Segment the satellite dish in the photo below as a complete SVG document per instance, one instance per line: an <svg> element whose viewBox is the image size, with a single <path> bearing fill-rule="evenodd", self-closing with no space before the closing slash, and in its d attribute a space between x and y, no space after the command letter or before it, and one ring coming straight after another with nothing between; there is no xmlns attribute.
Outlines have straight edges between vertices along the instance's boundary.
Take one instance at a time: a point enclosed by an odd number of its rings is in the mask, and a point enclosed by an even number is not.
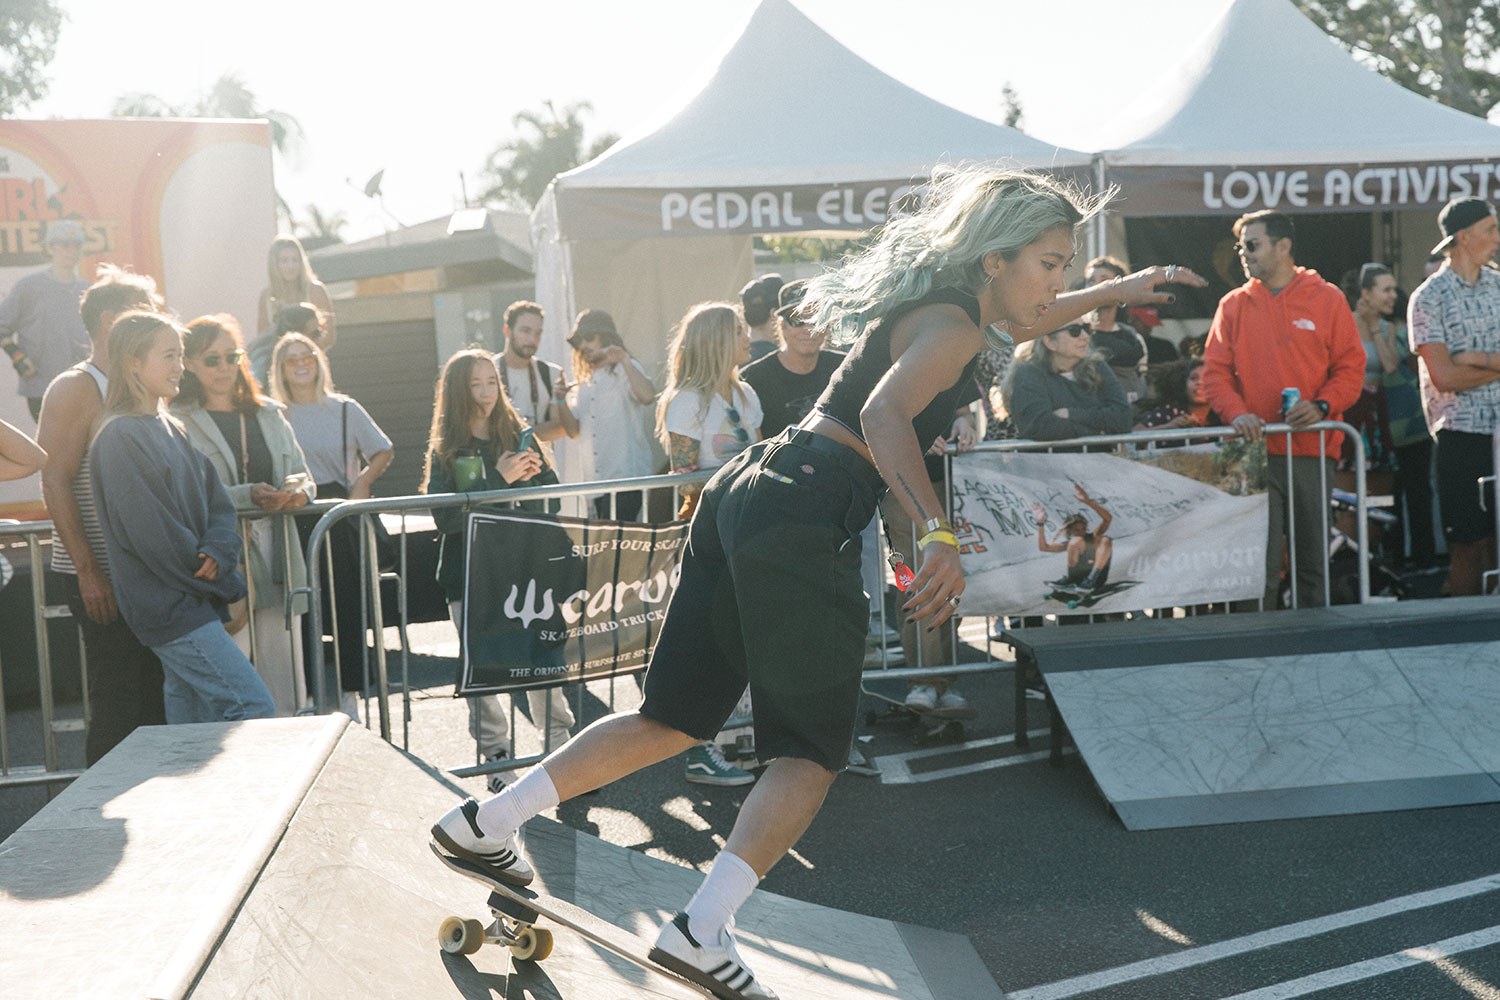
<svg viewBox="0 0 1500 1000"><path fill-rule="evenodd" d="M374 173L364 186L363 192L366 197L375 198L380 196L381 192L381 183L383 178L384 170L383 168Z"/></svg>

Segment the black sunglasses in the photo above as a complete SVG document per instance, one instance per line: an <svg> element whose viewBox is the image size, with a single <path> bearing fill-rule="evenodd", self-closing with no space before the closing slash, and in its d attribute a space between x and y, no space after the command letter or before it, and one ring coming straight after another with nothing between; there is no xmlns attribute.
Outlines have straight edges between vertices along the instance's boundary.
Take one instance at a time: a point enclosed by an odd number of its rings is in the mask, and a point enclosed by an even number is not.
<svg viewBox="0 0 1500 1000"><path fill-rule="evenodd" d="M1242 242L1237 242L1233 245L1233 249L1237 252L1256 253L1262 244L1263 241L1259 239L1249 239ZM1276 241L1267 239L1266 242L1274 243Z"/></svg>
<svg viewBox="0 0 1500 1000"><path fill-rule="evenodd" d="M1055 331L1060 334L1065 334L1071 337L1079 337L1086 336L1090 333L1087 327L1079 325L1070 325Z"/></svg>
<svg viewBox="0 0 1500 1000"><path fill-rule="evenodd" d="M230 351L223 354L206 354L200 360L205 367L216 368L223 362L231 366L238 366L246 354L242 351Z"/></svg>
<svg viewBox="0 0 1500 1000"><path fill-rule="evenodd" d="M734 426L734 435L737 441L743 444L749 442L749 436L747 431L741 424L741 417L739 411L733 406L726 407L726 413L729 419Z"/></svg>

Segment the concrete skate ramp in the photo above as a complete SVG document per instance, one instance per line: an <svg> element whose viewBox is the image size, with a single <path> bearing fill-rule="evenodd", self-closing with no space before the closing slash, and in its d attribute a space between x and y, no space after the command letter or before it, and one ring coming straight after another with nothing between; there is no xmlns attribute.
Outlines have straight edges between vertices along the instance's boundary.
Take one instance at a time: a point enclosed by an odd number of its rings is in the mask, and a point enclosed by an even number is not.
<svg viewBox="0 0 1500 1000"><path fill-rule="evenodd" d="M426 847L428 825L456 801L457 792L438 776L339 715L321 718L141 729L0 845L0 925L6 929L0 971L6 999L75 996L193 998L386 996L616 1000L621 997L690 997L694 994L602 953L565 929L556 928L556 949L544 963L512 963L508 951L488 945L471 957L447 955L436 946L437 925L449 914L488 920L483 888L438 866ZM787 997L822 999L982 1000L1002 997L966 938L842 912L757 891L738 916L741 947L759 975ZM553 891L628 929L644 934L688 900L699 874L598 840L551 821L537 819L527 826L525 845Z"/></svg>
<svg viewBox="0 0 1500 1000"><path fill-rule="evenodd" d="M1016 630L1017 656L1037 665L1084 762L1127 829L1144 829L1500 802L1500 648L1500 603L1477 597L1180 620L1108 623L1079 628Z"/></svg>

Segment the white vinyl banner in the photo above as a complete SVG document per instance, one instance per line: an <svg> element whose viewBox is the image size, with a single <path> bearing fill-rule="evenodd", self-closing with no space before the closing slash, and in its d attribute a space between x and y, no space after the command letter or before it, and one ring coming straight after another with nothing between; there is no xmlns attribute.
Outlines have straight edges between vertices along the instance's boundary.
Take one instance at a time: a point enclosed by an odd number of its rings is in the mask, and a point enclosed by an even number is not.
<svg viewBox="0 0 1500 1000"><path fill-rule="evenodd" d="M996 615L1095 614L1259 598L1264 590L1268 500L1264 493L1247 496L1246 477L1215 462L1216 445L1199 445L1120 457L1114 454L976 453L957 457L953 463L953 522L959 537L966 580L963 613ZM1189 474L1167 471L1161 464L1170 464Z"/></svg>

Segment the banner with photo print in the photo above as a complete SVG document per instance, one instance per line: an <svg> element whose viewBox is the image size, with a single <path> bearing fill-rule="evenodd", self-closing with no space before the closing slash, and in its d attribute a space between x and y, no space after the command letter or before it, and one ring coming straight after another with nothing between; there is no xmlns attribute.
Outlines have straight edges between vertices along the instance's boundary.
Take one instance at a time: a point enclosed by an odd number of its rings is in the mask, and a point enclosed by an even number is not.
<svg viewBox="0 0 1500 1000"><path fill-rule="evenodd" d="M974 452L954 459L952 520L959 537L966 580L963 613L995 615L1094 614L1215 603L1260 597L1264 588L1268 501L1258 482L1253 454L1212 444L1120 454Z"/></svg>
<svg viewBox="0 0 1500 1000"><path fill-rule="evenodd" d="M680 523L659 526L575 519L523 513L474 513L469 516L464 612L457 695L471 695L545 687L638 671L646 667L670 598L677 586L688 524Z"/></svg>

